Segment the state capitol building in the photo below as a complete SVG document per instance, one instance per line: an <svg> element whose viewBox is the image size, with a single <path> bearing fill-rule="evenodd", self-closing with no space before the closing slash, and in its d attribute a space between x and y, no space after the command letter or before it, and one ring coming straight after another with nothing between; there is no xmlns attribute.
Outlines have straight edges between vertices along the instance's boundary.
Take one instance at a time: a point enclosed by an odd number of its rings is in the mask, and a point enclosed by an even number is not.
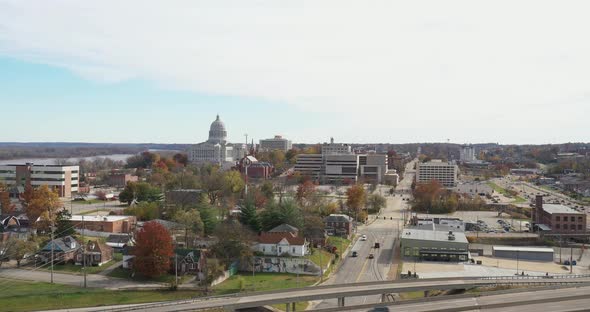
<svg viewBox="0 0 590 312"><path fill-rule="evenodd" d="M237 161L245 156L246 152L246 146L243 144L234 144L226 142L227 132L224 124L220 119L219 115L217 115L216 120L211 123L208 141L192 145L187 152L189 161L196 164L201 163L212 163L220 165L233 165Z"/></svg>

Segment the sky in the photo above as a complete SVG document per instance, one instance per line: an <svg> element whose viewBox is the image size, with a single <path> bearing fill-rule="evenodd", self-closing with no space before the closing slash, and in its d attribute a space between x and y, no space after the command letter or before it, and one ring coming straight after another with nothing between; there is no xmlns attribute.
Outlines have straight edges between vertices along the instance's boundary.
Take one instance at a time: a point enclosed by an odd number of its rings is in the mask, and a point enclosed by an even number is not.
<svg viewBox="0 0 590 312"><path fill-rule="evenodd" d="M329 0L268 1L186 0L154 1L0 0L0 141L36 142L193 143L204 141L216 113L225 122L230 142L273 137L278 134L300 143L326 142L333 136L337 142L364 143L452 142L457 143L497 142L503 144L534 144L590 141L590 25L588 1L513 0L509 1L363 1Z"/></svg>

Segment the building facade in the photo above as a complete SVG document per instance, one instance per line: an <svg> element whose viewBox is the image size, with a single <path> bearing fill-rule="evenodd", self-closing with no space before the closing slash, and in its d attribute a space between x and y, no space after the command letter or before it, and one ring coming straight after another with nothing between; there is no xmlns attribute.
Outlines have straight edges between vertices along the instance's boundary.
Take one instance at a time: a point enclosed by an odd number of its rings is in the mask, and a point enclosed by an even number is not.
<svg viewBox="0 0 590 312"><path fill-rule="evenodd" d="M455 262L468 260L469 252L469 244L465 235L461 232L442 230L434 225L430 228L404 228L402 233L401 242L401 250L404 258L424 260L435 261L450 261Z"/></svg>
<svg viewBox="0 0 590 312"><path fill-rule="evenodd" d="M533 224L544 225L549 227L551 233L562 234L582 234L587 232L587 215L564 205L558 204L544 204L542 196L537 196L536 199L535 208L533 212Z"/></svg>
<svg viewBox="0 0 590 312"><path fill-rule="evenodd" d="M445 187L455 187L457 184L458 167L454 164L440 160L435 159L429 162L423 163L418 163L416 167L416 183L428 183L433 180L437 180L439 182Z"/></svg>
<svg viewBox="0 0 590 312"><path fill-rule="evenodd" d="M22 193L27 186L35 188L43 185L47 185L51 189L57 192L60 197L71 197L73 193L77 193L79 185L79 166L45 165L35 165L32 163L9 165L0 165L0 181L10 186L16 187L16 193Z"/></svg>
<svg viewBox="0 0 590 312"><path fill-rule="evenodd" d="M208 140L191 146L187 152L188 158L191 163L212 163L221 165L234 163L246 154L246 146L243 144L232 144L227 142L227 132L224 124L220 119L219 115L217 115L216 120L211 123Z"/></svg>
<svg viewBox="0 0 590 312"><path fill-rule="evenodd" d="M461 145L460 156L460 161L463 162L472 162L476 161L476 158L475 149L471 144Z"/></svg>
<svg viewBox="0 0 590 312"><path fill-rule="evenodd" d="M387 155L383 154L361 154L329 153L327 154L301 154L297 155L296 163L294 170L302 175L306 175L317 181L328 184L343 183L355 183L360 178L366 181L375 181L378 183L383 183L388 181L397 182L398 177L394 170L388 170L387 161Z"/></svg>
<svg viewBox="0 0 590 312"><path fill-rule="evenodd" d="M134 231L136 224L136 220L135 216L116 216L112 215L106 216L77 215L72 215L68 223L77 229L81 229L101 232L116 233L131 233Z"/></svg>
<svg viewBox="0 0 590 312"><path fill-rule="evenodd" d="M291 149L292 149L292 143L291 141L286 139L279 135L275 135L274 138L268 139L263 139L259 141L259 148L264 151L278 150L286 152L287 151Z"/></svg>
<svg viewBox="0 0 590 312"><path fill-rule="evenodd" d="M332 138L331 137L330 143L323 143L321 147L321 154L352 154L352 149L350 145L341 143L334 143L334 139Z"/></svg>

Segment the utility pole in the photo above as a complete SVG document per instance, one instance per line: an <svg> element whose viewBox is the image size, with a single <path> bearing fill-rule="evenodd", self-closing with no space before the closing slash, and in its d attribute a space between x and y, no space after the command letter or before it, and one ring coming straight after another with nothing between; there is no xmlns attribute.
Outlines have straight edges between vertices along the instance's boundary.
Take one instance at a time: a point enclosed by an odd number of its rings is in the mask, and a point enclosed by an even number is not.
<svg viewBox="0 0 590 312"><path fill-rule="evenodd" d="M84 284L84 288L87 288L87 283L86 256L86 252L85 245L84 241L82 241L83 255L83 274ZM82 215L82 222L83 228L82 235L84 238L85 230L84 215Z"/></svg>
<svg viewBox="0 0 590 312"><path fill-rule="evenodd" d="M54 272L54 243L55 245L54 236L54 224L53 222L51 209L47 209L49 210L49 216L51 223L51 228L50 226L51 234L51 284L55 283L54 282L53 274Z"/></svg>
<svg viewBox="0 0 590 312"><path fill-rule="evenodd" d="M175 286L178 287L178 256L176 252L175 253Z"/></svg>
<svg viewBox="0 0 590 312"><path fill-rule="evenodd" d="M320 258L319 256L320 260L320 282L323 283L323 272L322 255L322 245L319 245L320 249L319 247Z"/></svg>

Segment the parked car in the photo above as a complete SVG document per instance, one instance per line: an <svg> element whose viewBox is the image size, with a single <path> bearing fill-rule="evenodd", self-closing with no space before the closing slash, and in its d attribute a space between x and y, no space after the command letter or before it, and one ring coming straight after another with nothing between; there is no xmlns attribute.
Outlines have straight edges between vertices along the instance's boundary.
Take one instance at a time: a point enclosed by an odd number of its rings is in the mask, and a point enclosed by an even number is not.
<svg viewBox="0 0 590 312"><path fill-rule="evenodd" d="M370 253L372 254L369 254L368 258L370 259L374 259L374 254Z"/></svg>
<svg viewBox="0 0 590 312"><path fill-rule="evenodd" d="M380 243L376 242L375 241L374 248L380 248Z"/></svg>

